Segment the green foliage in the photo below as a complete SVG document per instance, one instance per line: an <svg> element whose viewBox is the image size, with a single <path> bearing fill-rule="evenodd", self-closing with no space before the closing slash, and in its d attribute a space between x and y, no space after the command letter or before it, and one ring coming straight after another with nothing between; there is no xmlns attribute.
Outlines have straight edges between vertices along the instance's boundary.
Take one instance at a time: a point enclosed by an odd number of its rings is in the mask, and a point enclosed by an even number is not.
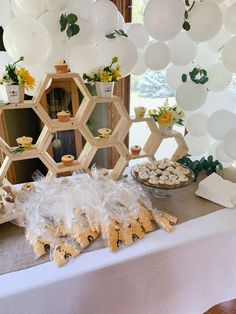
<svg viewBox="0 0 236 314"><path fill-rule="evenodd" d="M223 165L217 160L214 161L212 155L209 155L207 159L204 157L203 157L199 160L192 161L191 159L186 156L178 160L179 163L188 167L189 168L194 172L194 177L195 175L194 181L196 181L198 176L200 172L205 171L205 172L207 176L213 173L213 172L217 172L217 170L223 170Z"/></svg>
<svg viewBox="0 0 236 314"><path fill-rule="evenodd" d="M111 39L113 39L117 37L117 36L121 36L128 37L128 35L121 29L117 30L113 30L115 31L111 33L106 35L106 38Z"/></svg>
<svg viewBox="0 0 236 314"><path fill-rule="evenodd" d="M195 4L200 2L203 0L199 0L199 2L194 1L193 0L192 5L189 0L185 0L185 8L186 6L184 16L184 22L182 26L184 30L189 31L191 28L191 26L188 20L189 14L189 13L193 8Z"/></svg>
<svg viewBox="0 0 236 314"><path fill-rule="evenodd" d="M194 67L192 71L189 72L187 76L187 74L182 74L182 82L186 83L188 76L189 75L190 78L194 83L199 84L205 84L209 80L207 75L207 71L205 69Z"/></svg>
<svg viewBox="0 0 236 314"><path fill-rule="evenodd" d="M78 21L78 17L75 14L71 13L67 15L65 12L65 14L61 14L60 19L61 32L65 31L66 30L67 35L69 39L79 33L80 29L79 25L75 23Z"/></svg>

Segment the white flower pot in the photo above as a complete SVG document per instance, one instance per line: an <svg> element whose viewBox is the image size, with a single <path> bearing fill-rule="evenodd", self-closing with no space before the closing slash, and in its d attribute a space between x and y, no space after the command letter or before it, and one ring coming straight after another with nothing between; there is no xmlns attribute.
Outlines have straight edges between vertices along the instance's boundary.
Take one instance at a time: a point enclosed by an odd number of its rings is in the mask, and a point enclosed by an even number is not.
<svg viewBox="0 0 236 314"><path fill-rule="evenodd" d="M166 126L159 124L159 129L161 134L166 135L171 134L173 129L173 125L175 124L170 124Z"/></svg>
<svg viewBox="0 0 236 314"><path fill-rule="evenodd" d="M24 101L24 85L0 85L1 98L3 102L8 103L20 103Z"/></svg>
<svg viewBox="0 0 236 314"><path fill-rule="evenodd" d="M106 82L108 83L100 82L95 82L97 96L103 98L111 98L113 94L114 86L114 82Z"/></svg>

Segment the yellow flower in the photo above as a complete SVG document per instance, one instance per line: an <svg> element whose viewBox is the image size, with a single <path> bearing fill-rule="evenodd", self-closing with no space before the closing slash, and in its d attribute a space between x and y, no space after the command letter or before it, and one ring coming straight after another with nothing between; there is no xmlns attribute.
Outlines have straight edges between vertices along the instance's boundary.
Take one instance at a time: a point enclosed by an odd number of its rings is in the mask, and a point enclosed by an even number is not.
<svg viewBox="0 0 236 314"><path fill-rule="evenodd" d="M121 78L121 73L120 68L118 65L114 70L113 68L112 75L115 79L117 79Z"/></svg>
<svg viewBox="0 0 236 314"><path fill-rule="evenodd" d="M167 125L173 123L173 113L169 111L166 112L165 111L162 115L161 113L161 116L157 118L157 122L163 125Z"/></svg>
<svg viewBox="0 0 236 314"><path fill-rule="evenodd" d="M24 85L27 90L29 89L33 89L35 85L35 80L30 74L28 70L23 67L21 68L16 70L15 72L18 78L19 82L19 84L24 84Z"/></svg>
<svg viewBox="0 0 236 314"><path fill-rule="evenodd" d="M101 82L111 82L112 81L112 77L111 73L107 71L103 71L101 74Z"/></svg>

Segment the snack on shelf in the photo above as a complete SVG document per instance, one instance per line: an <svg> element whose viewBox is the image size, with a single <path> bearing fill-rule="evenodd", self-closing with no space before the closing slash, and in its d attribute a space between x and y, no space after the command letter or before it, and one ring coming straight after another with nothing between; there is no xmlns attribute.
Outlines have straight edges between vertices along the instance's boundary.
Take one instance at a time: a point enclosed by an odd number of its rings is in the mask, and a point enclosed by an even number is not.
<svg viewBox="0 0 236 314"><path fill-rule="evenodd" d="M131 154L135 156L140 155L141 149L142 149L141 146L135 145L130 147L131 153Z"/></svg>
<svg viewBox="0 0 236 314"><path fill-rule="evenodd" d="M28 183L24 183L21 187L21 190L23 191L27 191L26 192L34 190L35 188L34 184L31 182L26 182Z"/></svg>
<svg viewBox="0 0 236 314"><path fill-rule="evenodd" d="M68 122L70 119L70 112L68 111L61 111L57 113L57 117L60 122Z"/></svg>
<svg viewBox="0 0 236 314"><path fill-rule="evenodd" d="M139 107L135 107L134 110L136 118L140 118L144 117L146 110L146 108L141 106L137 106Z"/></svg>
<svg viewBox="0 0 236 314"><path fill-rule="evenodd" d="M132 171L134 175L140 182L153 187L166 188L168 189L175 188L187 185L192 179L191 172L188 168L183 166L177 162L172 161L167 159L162 159L162 160L144 163L134 166Z"/></svg>
<svg viewBox="0 0 236 314"><path fill-rule="evenodd" d="M78 248L75 245L68 242L60 242L62 243L58 243L52 250L52 253L51 253L53 261L57 267L60 267L66 264L70 258L72 258L78 256L80 252Z"/></svg>
<svg viewBox="0 0 236 314"><path fill-rule="evenodd" d="M27 149L31 148L32 143L33 139L32 137L23 136L18 138L17 137L16 141L19 147L20 148L25 149Z"/></svg>
<svg viewBox="0 0 236 314"><path fill-rule="evenodd" d="M107 243L107 245L111 250L113 252L117 251L119 247L119 241L121 241L119 237L119 233L120 227L118 222L113 220L108 224L108 225L107 229L103 227L102 228L103 235L106 239Z"/></svg>
<svg viewBox="0 0 236 314"><path fill-rule="evenodd" d="M66 62L65 60L62 60L58 61L58 62L54 64L54 67L56 71L56 73L60 74L69 72L69 66Z"/></svg>
<svg viewBox="0 0 236 314"><path fill-rule="evenodd" d="M64 154L61 158L61 160L63 164L65 167L72 166L74 160L74 156L69 154L65 155Z"/></svg>
<svg viewBox="0 0 236 314"><path fill-rule="evenodd" d="M98 134L100 138L109 138L112 133L112 130L108 128L101 128L97 130Z"/></svg>

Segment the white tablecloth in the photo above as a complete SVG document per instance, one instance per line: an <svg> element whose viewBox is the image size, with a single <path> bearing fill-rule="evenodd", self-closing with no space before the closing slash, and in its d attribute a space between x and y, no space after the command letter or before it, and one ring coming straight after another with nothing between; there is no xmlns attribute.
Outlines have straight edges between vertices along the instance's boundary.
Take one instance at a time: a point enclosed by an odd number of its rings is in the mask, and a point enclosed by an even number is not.
<svg viewBox="0 0 236 314"><path fill-rule="evenodd" d="M206 310L214 305L230 299L236 298L236 209L226 209L189 221L177 226L173 233L168 234L161 230L149 234L142 240L137 242L131 247L124 247L114 254L105 249L83 254L69 263L65 267L58 269L51 262L17 272L7 274L0 276L0 314L7 314L147 314L201 314Z"/></svg>

